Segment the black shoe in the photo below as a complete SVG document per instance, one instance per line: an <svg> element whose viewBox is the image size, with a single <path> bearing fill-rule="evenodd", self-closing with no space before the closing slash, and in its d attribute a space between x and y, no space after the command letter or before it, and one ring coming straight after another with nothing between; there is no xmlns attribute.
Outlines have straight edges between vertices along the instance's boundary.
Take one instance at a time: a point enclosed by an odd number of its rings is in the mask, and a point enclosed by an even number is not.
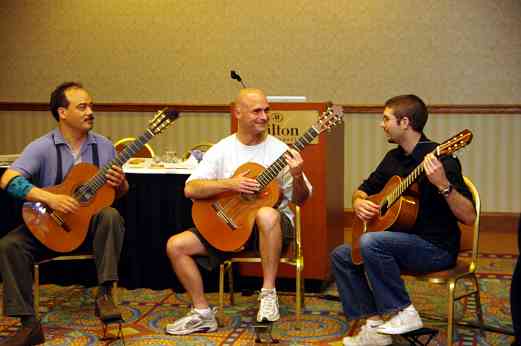
<svg viewBox="0 0 521 346"><path fill-rule="evenodd" d="M115 305L111 297L107 294L104 294L96 298L95 307L95 314L104 322L108 322L122 320L122 316L120 311Z"/></svg>
<svg viewBox="0 0 521 346"><path fill-rule="evenodd" d="M14 336L9 337L1 342L0 346L29 346L42 344L45 342L45 338L40 322L36 321L35 323L32 323L26 326L22 326L17 332Z"/></svg>

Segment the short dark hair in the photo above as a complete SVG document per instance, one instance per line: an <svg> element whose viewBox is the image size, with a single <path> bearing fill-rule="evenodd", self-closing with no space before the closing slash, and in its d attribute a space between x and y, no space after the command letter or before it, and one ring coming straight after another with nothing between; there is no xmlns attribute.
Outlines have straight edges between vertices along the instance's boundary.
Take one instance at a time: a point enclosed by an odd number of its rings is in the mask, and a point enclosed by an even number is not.
<svg viewBox="0 0 521 346"><path fill-rule="evenodd" d="M69 105L69 101L65 94L66 90L72 88L83 89L83 85L78 82L65 82L56 87L56 89L51 93L50 100L50 110L52 114L56 121L59 121L59 117L58 108L62 107L67 108Z"/></svg>
<svg viewBox="0 0 521 346"><path fill-rule="evenodd" d="M425 125L428 119L428 112L427 108L425 104L418 96L411 94L407 95L400 95L392 98L386 101L385 106L392 109L397 120L400 121L403 117L407 117L410 120L411 126L414 130L418 132L422 132Z"/></svg>

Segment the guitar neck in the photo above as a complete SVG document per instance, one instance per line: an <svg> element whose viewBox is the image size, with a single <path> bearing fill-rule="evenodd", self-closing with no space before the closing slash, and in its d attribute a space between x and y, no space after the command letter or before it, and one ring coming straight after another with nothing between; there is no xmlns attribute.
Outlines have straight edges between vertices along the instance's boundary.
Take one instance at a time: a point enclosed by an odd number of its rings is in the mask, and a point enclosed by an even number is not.
<svg viewBox="0 0 521 346"><path fill-rule="evenodd" d="M93 177L79 189L75 193L74 197L79 200L81 200L84 193L94 193L106 183L106 172L114 165L121 166L131 158L135 154L144 147L144 146L150 139L154 137L154 133L148 129L144 133L133 142L125 147L121 152L116 155L114 159L99 169L98 173Z"/></svg>
<svg viewBox="0 0 521 346"><path fill-rule="evenodd" d="M287 162L284 156L289 151L287 151L280 156L256 178L257 182L261 185L261 189L265 188L272 180L276 178L281 171L287 166ZM312 127L305 132L306 133L294 142L291 147L299 152L308 144L312 142L320 133L318 130Z"/></svg>
<svg viewBox="0 0 521 346"><path fill-rule="evenodd" d="M444 157L457 151L469 144L474 136L467 128L436 147L431 153L435 155L438 158ZM417 166L404 180L402 180L391 193L387 195L385 199L388 205L390 205L400 198L400 197L416 180L424 171L423 163Z"/></svg>
<svg viewBox="0 0 521 346"><path fill-rule="evenodd" d="M403 193L411 186L424 171L423 164L418 165L411 173L396 186L391 193L386 196L386 200L387 200L389 205L390 205L400 198Z"/></svg>
<svg viewBox="0 0 521 346"><path fill-rule="evenodd" d="M389 205L393 203L400 198L403 193L418 179L424 171L423 163L419 164L407 177L400 182L386 198L389 203ZM431 153L435 155L436 157L440 158L444 156L439 153L439 145Z"/></svg>

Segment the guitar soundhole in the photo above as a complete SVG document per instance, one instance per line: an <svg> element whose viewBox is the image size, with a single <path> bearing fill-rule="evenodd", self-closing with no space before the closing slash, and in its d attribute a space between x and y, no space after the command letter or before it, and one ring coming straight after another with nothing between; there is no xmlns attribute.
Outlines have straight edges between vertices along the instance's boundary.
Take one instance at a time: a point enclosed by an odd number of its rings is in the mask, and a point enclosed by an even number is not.
<svg viewBox="0 0 521 346"><path fill-rule="evenodd" d="M74 194L79 202L82 203L86 203L90 201L95 195L96 191L95 191L90 187L87 185L80 185L74 190Z"/></svg>
<svg viewBox="0 0 521 346"><path fill-rule="evenodd" d="M250 194L241 193L241 199L245 200L243 201L251 202L256 200L258 196L258 193Z"/></svg>
<svg viewBox="0 0 521 346"><path fill-rule="evenodd" d="M385 215L388 209L388 203L385 199L385 202L384 200L380 206L380 215L381 217Z"/></svg>

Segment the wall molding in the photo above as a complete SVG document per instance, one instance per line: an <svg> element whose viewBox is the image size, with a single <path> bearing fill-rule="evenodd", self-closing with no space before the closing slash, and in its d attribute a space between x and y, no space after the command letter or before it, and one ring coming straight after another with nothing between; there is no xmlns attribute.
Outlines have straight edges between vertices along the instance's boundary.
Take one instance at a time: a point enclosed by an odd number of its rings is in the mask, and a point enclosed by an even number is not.
<svg viewBox="0 0 521 346"><path fill-rule="evenodd" d="M96 111L109 112L153 112L166 107L175 108L181 112L194 113L229 113L231 105L219 104L208 105L196 104L151 103L96 103L95 106ZM501 114L521 115L521 104L513 104L509 105L501 104L485 104L483 105L432 105L428 107L430 113L441 114L488 114L492 115ZM40 102L5 102L0 102L0 111L48 111L49 107L48 103ZM383 110L383 105L343 105L345 113L352 114L381 114Z"/></svg>
<svg viewBox="0 0 521 346"><path fill-rule="evenodd" d="M442 114L492 114L490 115L499 114L504 114L521 115L521 104L504 105L500 104L492 104L488 105L428 105L429 113ZM379 114L383 112L384 107L380 105L362 105L358 106L352 105L343 105L344 109L344 113L353 113L357 114L360 113Z"/></svg>
<svg viewBox="0 0 521 346"><path fill-rule="evenodd" d="M520 217L519 213L503 212L482 212L480 218L480 232L491 232L510 233L517 234L518 226L518 222L520 222ZM351 228L352 223L354 215L353 209L344 209L344 228Z"/></svg>
<svg viewBox="0 0 521 346"><path fill-rule="evenodd" d="M95 111L106 112L155 112L160 109L167 108L174 108L180 112L193 113L230 113L230 105L207 105L185 104L152 103L148 104L144 103L95 103ZM41 102L0 102L0 111L49 111L49 104Z"/></svg>

